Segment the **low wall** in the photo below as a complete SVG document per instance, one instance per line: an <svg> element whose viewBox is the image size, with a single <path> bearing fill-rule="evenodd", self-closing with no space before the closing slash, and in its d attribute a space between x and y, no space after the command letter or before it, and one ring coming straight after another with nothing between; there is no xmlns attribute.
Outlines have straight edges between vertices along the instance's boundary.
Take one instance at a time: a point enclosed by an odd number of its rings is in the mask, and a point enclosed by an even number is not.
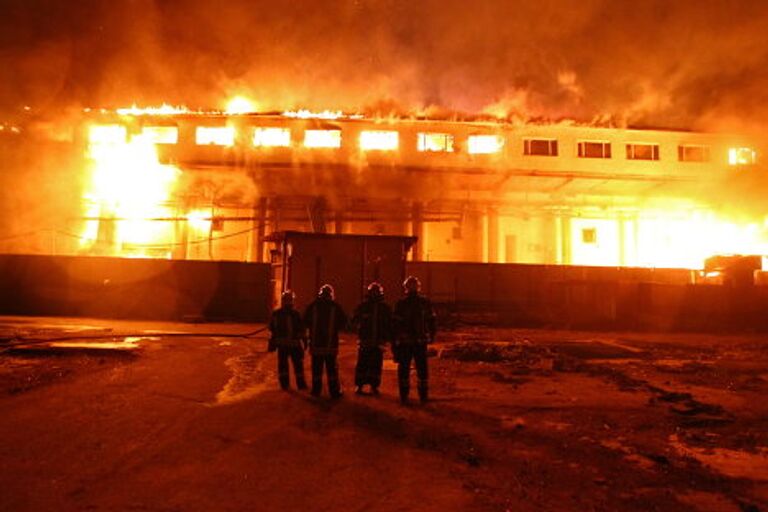
<svg viewBox="0 0 768 512"><path fill-rule="evenodd" d="M434 300L445 322L455 318L492 324L516 326L598 329L709 331L768 331L768 286L733 287L691 284L691 271L676 269L647 269L501 264L408 262L406 272L420 277L424 292ZM270 290L270 266L266 264L89 257L0 255L0 314L175 320L195 319L263 322L268 318Z"/></svg>
<svg viewBox="0 0 768 512"><path fill-rule="evenodd" d="M768 286L727 287L720 285L692 284L691 271L682 269L656 269L494 264L425 262L408 262L407 272L420 278L425 293L431 297L443 315L486 323L515 326L540 326L564 328L702 331L768 331Z"/></svg>
<svg viewBox="0 0 768 512"><path fill-rule="evenodd" d="M201 319L262 322L268 317L270 265L228 262L174 261L167 260L23 255L0 255L0 314L67 316L169 320Z"/></svg>

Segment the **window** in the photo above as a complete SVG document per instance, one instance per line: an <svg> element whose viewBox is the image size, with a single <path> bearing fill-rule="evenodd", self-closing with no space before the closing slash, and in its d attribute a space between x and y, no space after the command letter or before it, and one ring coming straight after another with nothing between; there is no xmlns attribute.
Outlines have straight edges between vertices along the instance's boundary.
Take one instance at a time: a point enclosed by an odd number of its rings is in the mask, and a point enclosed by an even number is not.
<svg viewBox="0 0 768 512"><path fill-rule="evenodd" d="M360 149L365 150L377 150L386 151L397 150L399 143L399 133L396 131L362 131L360 134Z"/></svg>
<svg viewBox="0 0 768 512"><path fill-rule="evenodd" d="M178 128L174 126L144 126L140 135L156 144L176 144L178 141Z"/></svg>
<svg viewBox="0 0 768 512"><path fill-rule="evenodd" d="M417 149L421 152L454 152L454 138L452 134L438 133L418 133Z"/></svg>
<svg viewBox="0 0 768 512"><path fill-rule="evenodd" d="M118 124L113 124L111 125L94 125L89 128L88 139L91 144L121 144L126 142L127 129L123 126Z"/></svg>
<svg viewBox="0 0 768 512"><path fill-rule="evenodd" d="M211 145L230 146L234 145L235 131L233 127L196 127L196 144L201 145Z"/></svg>
<svg viewBox="0 0 768 512"><path fill-rule="evenodd" d="M729 164L734 166L741 165L751 165L756 163L756 153L754 149L746 147L741 147L737 148L730 148L728 154L728 160Z"/></svg>
<svg viewBox="0 0 768 512"><path fill-rule="evenodd" d="M254 129L253 141L253 145L259 147L289 147L291 143L291 136L290 129L286 128L270 127L258 127Z"/></svg>
<svg viewBox="0 0 768 512"><path fill-rule="evenodd" d="M582 238L582 242L586 244L597 244L597 233L596 228L585 228L581 230Z"/></svg>
<svg viewBox="0 0 768 512"><path fill-rule="evenodd" d="M524 155L537 156L558 156L558 141L553 139L524 139Z"/></svg>
<svg viewBox="0 0 768 512"><path fill-rule="evenodd" d="M468 139L468 152L471 154L491 154L500 152L501 148L503 147L504 141L501 136L493 135L470 135Z"/></svg>
<svg viewBox="0 0 768 512"><path fill-rule="evenodd" d="M678 145L678 160L682 162L706 162L710 160L710 150L708 146L698 145Z"/></svg>
<svg viewBox="0 0 768 512"><path fill-rule="evenodd" d="M659 148L658 144L633 143L626 145L626 158L630 160L659 160Z"/></svg>
<svg viewBox="0 0 768 512"><path fill-rule="evenodd" d="M341 130L331 129L329 130L305 130L304 146L308 148L341 148Z"/></svg>
<svg viewBox="0 0 768 512"><path fill-rule="evenodd" d="M611 143L607 142L589 141L578 142L578 157L583 158L611 158Z"/></svg>

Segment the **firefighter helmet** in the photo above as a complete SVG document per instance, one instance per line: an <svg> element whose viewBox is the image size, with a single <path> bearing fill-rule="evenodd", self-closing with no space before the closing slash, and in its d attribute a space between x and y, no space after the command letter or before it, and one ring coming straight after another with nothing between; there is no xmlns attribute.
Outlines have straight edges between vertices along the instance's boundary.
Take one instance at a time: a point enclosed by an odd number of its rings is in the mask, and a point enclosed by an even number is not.
<svg viewBox="0 0 768 512"><path fill-rule="evenodd" d="M420 291L421 284L418 278L414 276L408 276L403 283L404 291L407 293L415 293Z"/></svg>
<svg viewBox="0 0 768 512"><path fill-rule="evenodd" d="M325 284L320 287L318 294L318 297L333 300L335 295L334 288L329 284Z"/></svg>
<svg viewBox="0 0 768 512"><path fill-rule="evenodd" d="M295 299L295 295L291 290L287 290L281 293L281 306L293 305Z"/></svg>
<svg viewBox="0 0 768 512"><path fill-rule="evenodd" d="M377 282L373 282L368 285L367 290L367 297L373 300L378 300L382 299L384 295L384 291L383 286Z"/></svg>

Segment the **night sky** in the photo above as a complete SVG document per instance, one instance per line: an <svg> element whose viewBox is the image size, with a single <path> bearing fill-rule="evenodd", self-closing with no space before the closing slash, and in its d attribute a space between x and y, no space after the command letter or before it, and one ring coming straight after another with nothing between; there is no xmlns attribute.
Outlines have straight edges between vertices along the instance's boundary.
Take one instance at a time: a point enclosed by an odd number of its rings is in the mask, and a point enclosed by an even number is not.
<svg viewBox="0 0 768 512"><path fill-rule="evenodd" d="M653 0L632 2L613 0L562 1L344 0L335 1L209 0L0 0L0 110L8 116L26 104L41 112L70 108L168 103L198 108L221 108L227 97L240 93L256 99L260 111L305 108L442 116L457 112L467 115L490 114L521 120L566 119L602 124L753 131L768 125L768 1Z"/></svg>

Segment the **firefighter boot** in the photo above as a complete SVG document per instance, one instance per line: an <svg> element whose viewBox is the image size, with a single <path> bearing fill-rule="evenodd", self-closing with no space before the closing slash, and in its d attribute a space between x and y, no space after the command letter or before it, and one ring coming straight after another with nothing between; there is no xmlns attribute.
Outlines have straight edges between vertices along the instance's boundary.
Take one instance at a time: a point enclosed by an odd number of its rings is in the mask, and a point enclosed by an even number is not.
<svg viewBox="0 0 768 512"><path fill-rule="evenodd" d="M418 391L420 400L423 404L428 401L428 382L425 380L419 380L418 387Z"/></svg>
<svg viewBox="0 0 768 512"><path fill-rule="evenodd" d="M408 386L404 386L402 384L399 388L400 402L403 404L407 404L408 402L409 389Z"/></svg>

